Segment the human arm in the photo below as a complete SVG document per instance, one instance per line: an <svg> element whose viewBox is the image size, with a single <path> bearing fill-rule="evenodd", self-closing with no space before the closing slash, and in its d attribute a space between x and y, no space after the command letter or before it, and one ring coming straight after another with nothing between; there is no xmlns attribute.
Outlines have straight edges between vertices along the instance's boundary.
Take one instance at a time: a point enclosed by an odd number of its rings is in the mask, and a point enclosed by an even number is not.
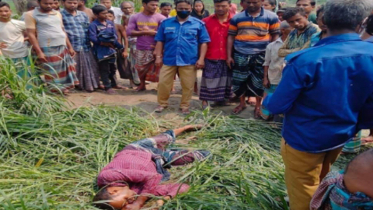
<svg viewBox="0 0 373 210"><path fill-rule="evenodd" d="M289 43L289 41L290 35L285 41L283 45L279 50L278 55L280 57L285 57L290 54L298 51L302 49L300 48L289 49L288 45Z"/></svg>
<svg viewBox="0 0 373 210"><path fill-rule="evenodd" d="M268 94L264 100L263 105L274 114L282 114L288 112L292 107L294 102L298 97L302 90L305 86L306 82L310 80L309 77L312 73L307 72L307 70L302 71L295 67L293 63L289 63L283 71L283 76L281 81L275 92L272 94Z"/></svg>
<svg viewBox="0 0 373 210"><path fill-rule="evenodd" d="M117 23L117 27L118 33L121 35L119 36L118 37L118 42L123 45L124 43L124 49L122 55L124 58L128 57L128 51L127 53L128 45L128 41L126 33L123 26L118 24Z"/></svg>
<svg viewBox="0 0 373 210"><path fill-rule="evenodd" d="M136 16L131 16L128 23L127 30L128 31L126 31L128 35L133 37L142 36L147 36L145 35L151 36L155 36L157 32L158 31L150 30L151 29L143 30L138 30L137 25L137 20Z"/></svg>
<svg viewBox="0 0 373 210"><path fill-rule="evenodd" d="M280 34L280 21L277 16L275 16L271 18L269 28L269 33L271 36L271 38L270 42L274 42L275 41L279 38Z"/></svg>
<svg viewBox="0 0 373 210"><path fill-rule="evenodd" d="M121 209L122 210L140 210L144 205L149 198L148 196L143 196L141 195L136 198L136 199L132 204L128 204Z"/></svg>
<svg viewBox="0 0 373 210"><path fill-rule="evenodd" d="M62 28L66 36L66 43L70 56L74 57L76 54L76 52L75 52L73 47L68 37L66 32L65 32L64 28Z"/></svg>
<svg viewBox="0 0 373 210"><path fill-rule="evenodd" d="M26 14L25 12L25 19L26 31L29 38L29 41L33 48L35 52L38 57L39 61L43 62L47 62L45 55L41 49L41 48L37 39L36 32L36 22L34 18L33 19L32 14L31 12L27 12Z"/></svg>
<svg viewBox="0 0 373 210"><path fill-rule="evenodd" d="M265 60L263 64L264 70L263 86L266 88L269 88L270 86L269 77L268 79L268 74L269 66L271 62L271 51L270 46L272 45L268 45L266 49L265 58Z"/></svg>
<svg viewBox="0 0 373 210"><path fill-rule="evenodd" d="M202 129L205 126L201 125L189 125L179 128L173 130L173 131L175 135L176 136L177 136L183 133L184 132L190 131L194 131Z"/></svg>
<svg viewBox="0 0 373 210"><path fill-rule="evenodd" d="M233 56L233 45L235 37L231 35L229 35L227 39L227 60L226 62L229 68L232 69L234 64L234 60L232 56Z"/></svg>
<svg viewBox="0 0 373 210"><path fill-rule="evenodd" d="M159 40L156 44L154 52L155 58L156 56L155 64L157 67L161 67L163 64L163 55L164 43L160 41Z"/></svg>
<svg viewBox="0 0 373 210"><path fill-rule="evenodd" d="M199 69L203 69L205 65L205 61L204 60L206 55L207 49L207 43L203 43L200 45L200 49L198 50L200 50L199 54L200 56L196 64L196 68Z"/></svg>

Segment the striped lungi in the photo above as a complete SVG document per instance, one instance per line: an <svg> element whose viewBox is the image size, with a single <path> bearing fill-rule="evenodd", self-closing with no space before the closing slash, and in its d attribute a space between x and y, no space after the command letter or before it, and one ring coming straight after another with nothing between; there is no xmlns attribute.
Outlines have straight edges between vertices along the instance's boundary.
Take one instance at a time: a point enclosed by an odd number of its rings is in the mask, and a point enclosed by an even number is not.
<svg viewBox="0 0 373 210"><path fill-rule="evenodd" d="M213 60L205 59L205 67L203 70L200 92L200 100L209 101L223 101L230 98L232 94L231 88L231 84L232 74L227 65L225 60Z"/></svg>
<svg viewBox="0 0 373 210"><path fill-rule="evenodd" d="M264 60L264 53L257 54L253 55L245 55L238 52L234 52L234 60L235 64L233 68L232 89L235 95L239 97L245 94L249 96L258 96L262 97L264 92L263 82L264 72L263 66Z"/></svg>
<svg viewBox="0 0 373 210"><path fill-rule="evenodd" d="M55 85L62 90L73 88L80 83L76 75L75 64L73 59L68 52L66 46L62 45L61 46L45 47L41 48L48 62L41 64L41 68L42 68L50 73L44 77L47 83Z"/></svg>
<svg viewBox="0 0 373 210"><path fill-rule="evenodd" d="M78 79L80 83L79 87L84 90L91 91L93 91L99 87L100 82L99 78L98 65L96 60L91 51L82 51L80 52L76 52L74 59L76 63L76 72Z"/></svg>
<svg viewBox="0 0 373 210"><path fill-rule="evenodd" d="M346 144L345 145L342 151L342 152L347 153L358 153L360 151L361 147L361 130L353 139Z"/></svg>

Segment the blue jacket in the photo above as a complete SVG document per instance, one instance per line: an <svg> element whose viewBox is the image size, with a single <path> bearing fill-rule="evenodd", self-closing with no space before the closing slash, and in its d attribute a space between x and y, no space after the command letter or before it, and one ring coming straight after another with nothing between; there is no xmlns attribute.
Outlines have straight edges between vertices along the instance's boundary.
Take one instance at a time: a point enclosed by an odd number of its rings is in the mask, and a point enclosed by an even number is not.
<svg viewBox="0 0 373 210"><path fill-rule="evenodd" d="M314 153L328 151L342 146L355 135L359 129L373 127L373 43L363 42L356 33L329 37L322 40L313 47L290 55L286 57L287 65L283 71L283 78L275 92L269 95L264 101L264 105L274 114L285 113L282 135L289 145L297 150Z"/></svg>
<svg viewBox="0 0 373 210"><path fill-rule="evenodd" d="M118 49L122 49L123 47L117 40L117 38L115 26L113 22L111 21L107 21L107 25L106 26L102 24L97 20L95 20L90 24L89 29L89 37L90 41L94 44L93 47L93 51L99 61L109 57L116 54L116 50L112 48L105 46L101 45L101 43L112 43L114 47Z"/></svg>

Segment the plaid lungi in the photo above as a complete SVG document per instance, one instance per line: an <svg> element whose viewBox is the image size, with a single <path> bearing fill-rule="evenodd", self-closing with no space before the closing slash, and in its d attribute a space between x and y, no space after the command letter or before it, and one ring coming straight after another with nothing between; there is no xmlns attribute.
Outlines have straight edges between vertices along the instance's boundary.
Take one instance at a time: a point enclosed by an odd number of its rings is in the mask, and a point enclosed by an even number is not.
<svg viewBox="0 0 373 210"><path fill-rule="evenodd" d="M93 91L99 87L100 82L99 78L98 65L96 60L92 52L90 51L84 52L86 51L82 51L80 52L76 52L74 59L76 63L76 72L78 79L80 83L79 87L84 90L91 91Z"/></svg>
<svg viewBox="0 0 373 210"><path fill-rule="evenodd" d="M75 64L74 60L68 53L66 46L62 45L61 46L49 47L45 47L41 48L48 62L41 64L41 68L49 72L49 74L44 76L47 83L52 84L56 86L62 90L73 88L80 83L76 75Z"/></svg>
<svg viewBox="0 0 373 210"><path fill-rule="evenodd" d="M352 140L347 143L343 148L342 152L347 153L358 153L360 150L362 141L361 143L361 130L356 136L352 138Z"/></svg>

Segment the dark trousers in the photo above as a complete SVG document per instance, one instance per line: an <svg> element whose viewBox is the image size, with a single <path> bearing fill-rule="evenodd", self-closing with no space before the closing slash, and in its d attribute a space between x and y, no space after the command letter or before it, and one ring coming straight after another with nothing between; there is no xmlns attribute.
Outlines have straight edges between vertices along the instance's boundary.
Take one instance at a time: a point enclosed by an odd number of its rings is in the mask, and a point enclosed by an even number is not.
<svg viewBox="0 0 373 210"><path fill-rule="evenodd" d="M101 61L98 63L99 67L99 71L101 78L101 79L106 90L111 89L109 88L115 87L117 86L116 77L116 72L117 68L115 64L110 60L103 60L105 61Z"/></svg>

